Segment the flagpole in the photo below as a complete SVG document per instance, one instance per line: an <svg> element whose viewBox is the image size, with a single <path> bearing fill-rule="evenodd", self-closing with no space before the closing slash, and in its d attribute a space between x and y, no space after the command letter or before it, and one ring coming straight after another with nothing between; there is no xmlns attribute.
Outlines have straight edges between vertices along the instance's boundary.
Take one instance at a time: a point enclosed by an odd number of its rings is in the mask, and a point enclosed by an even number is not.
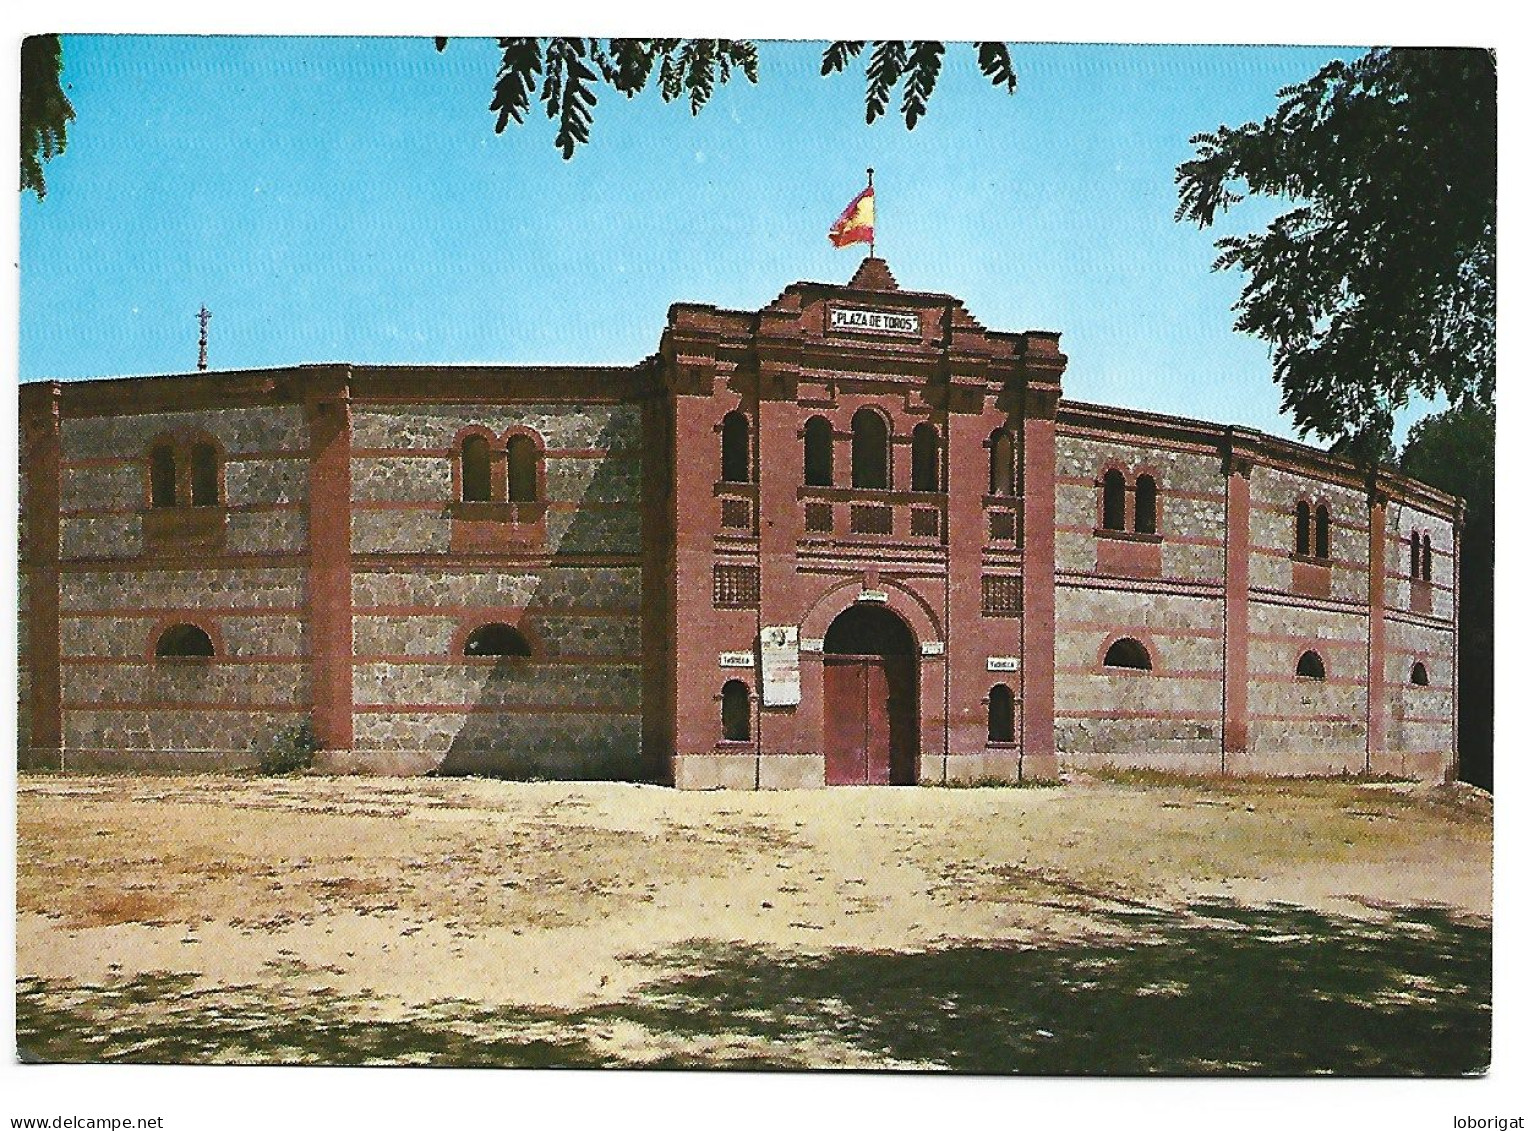
<svg viewBox="0 0 1534 1131"><path fill-rule="evenodd" d="M869 248L866 258L873 258L875 254L875 244L877 221L875 204L875 223L870 235ZM870 166L867 170L868 182L868 188L871 193L874 188L874 168Z"/></svg>

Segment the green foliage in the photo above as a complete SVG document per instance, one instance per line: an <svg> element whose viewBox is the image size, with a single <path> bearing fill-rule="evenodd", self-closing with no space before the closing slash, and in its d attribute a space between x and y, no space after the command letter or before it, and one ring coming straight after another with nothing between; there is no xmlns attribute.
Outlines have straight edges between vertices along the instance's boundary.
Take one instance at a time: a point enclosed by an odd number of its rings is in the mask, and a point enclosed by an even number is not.
<svg viewBox="0 0 1534 1131"><path fill-rule="evenodd" d="M895 86L903 77L905 81L901 107L907 129L913 129L925 113L942 66L945 45L939 41L879 41L872 52L866 71L866 123L871 124L885 113ZM1006 44L998 42L976 42L977 59L982 72L994 85L1005 86L1009 94L1015 92L1017 80ZM821 72L823 76L842 71L865 50L868 41L833 41L822 55Z"/></svg>
<svg viewBox="0 0 1534 1131"><path fill-rule="evenodd" d="M998 776L984 776L970 779L954 779L936 783L920 783L925 787L947 789L1042 789L1062 787L1065 783L1057 778L1048 778L1026 777L1018 779Z"/></svg>
<svg viewBox="0 0 1534 1131"><path fill-rule="evenodd" d="M629 98L646 88L654 74L663 101L672 102L686 95L694 115L702 109L718 84L726 83L737 68L753 84L757 76L757 48L748 41L705 39L611 39L560 37L552 38L504 38L498 41L503 54L490 107L496 115L496 133L503 132L509 122L524 123L531 109L532 94L542 80L538 96L547 117L558 122L555 144L567 160L589 138L598 85L605 84ZM439 52L446 46L445 38L436 41Z"/></svg>
<svg viewBox="0 0 1534 1131"><path fill-rule="evenodd" d="M271 775L291 774L309 770L312 766L314 755L321 747L310 720L305 720L282 729L274 736L270 743L258 752L258 765L261 773Z"/></svg>
<svg viewBox="0 0 1534 1131"><path fill-rule="evenodd" d="M502 56L490 108L496 115L495 132L503 132L510 121L522 125L530 115L535 90L546 117L559 123L554 144L568 160L577 146L588 143L599 87L605 85L631 99L649 86L652 79L665 103L685 98L694 116L702 110L717 89L739 71L753 84L758 80L758 48L753 41L710 39L507 38L499 40ZM871 124L885 113L895 88L903 82L901 112L907 128L912 130L926 111L942 67L945 45L937 41L882 41L875 44L867 69L866 121ZM1006 45L998 42L975 43L980 70L994 84L1015 92L1017 80ZM842 71L869 46L867 41L836 41L823 52L821 75ZM435 44L440 52L448 42L439 36Z"/></svg>
<svg viewBox="0 0 1534 1131"><path fill-rule="evenodd" d="M1451 404L1490 404L1494 398L1496 73L1490 52L1464 49L1375 49L1354 63L1332 62L1303 83L1282 89L1277 112L1265 120L1194 136L1197 155L1177 168L1178 218L1206 227L1249 195L1269 196L1296 204L1260 232L1219 239L1215 269L1240 268L1248 277L1236 307L1236 327L1268 341L1284 404L1303 434L1367 439L1362 448L1378 447L1411 395L1446 397Z"/></svg>
<svg viewBox="0 0 1534 1131"><path fill-rule="evenodd" d="M65 150L67 142L67 126L74 118L74 111L60 84L62 69L62 49L58 35L39 35L26 38L21 46L20 137L20 188L22 192L32 190L40 200L46 196L46 187L42 164Z"/></svg>

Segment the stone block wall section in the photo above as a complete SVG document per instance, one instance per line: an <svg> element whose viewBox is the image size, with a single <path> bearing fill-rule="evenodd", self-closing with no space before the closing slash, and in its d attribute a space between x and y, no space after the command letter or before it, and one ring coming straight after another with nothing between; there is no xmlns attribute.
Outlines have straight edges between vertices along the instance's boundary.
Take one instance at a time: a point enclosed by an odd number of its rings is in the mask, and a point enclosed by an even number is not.
<svg viewBox="0 0 1534 1131"><path fill-rule="evenodd" d="M210 769L249 765L258 747L308 712L311 693L306 641L308 428L290 376L230 374L217 383L189 379L29 385L22 388L26 545L23 550L23 718L21 764L70 769ZM175 625L195 625L216 645L215 657L157 657L160 636ZM172 506L152 506L151 449L174 451ZM190 455L194 444L212 447L214 497L192 497Z"/></svg>
<svg viewBox="0 0 1534 1131"><path fill-rule="evenodd" d="M1058 448L1057 741L1065 767L1131 764L1164 770L1274 775L1369 773L1440 779L1455 773L1456 582L1459 503L1419 484L1386 474L1371 478L1312 449L1252 433L1179 419L1062 401ZM1136 534L1127 555L1120 544L1129 537L1104 528L1104 484L1110 468L1119 470L1130 487L1125 525L1134 530L1134 484L1143 473L1156 480L1155 535ZM1102 663L1115 637L1143 644L1152 662L1147 672ZM1411 533L1431 539L1437 556L1431 581L1411 575ZM1325 547L1317 542L1317 511L1326 509Z"/></svg>
<svg viewBox="0 0 1534 1131"><path fill-rule="evenodd" d="M434 771L562 778L644 778L641 613L641 408L637 400L616 404L613 393L575 401L562 381L478 390L459 382L432 392L435 401L395 384L375 394L354 389L351 414L352 684L354 731L349 754L330 760L336 768L403 773ZM496 482L484 507L504 508L480 518L462 500L462 442L470 434L492 438ZM538 450L537 500L511 509L504 477L505 440L514 434L531 438ZM532 655L513 658L467 656L468 634L488 624L505 624L523 635ZM455 391L480 394L454 401Z"/></svg>
<svg viewBox="0 0 1534 1131"><path fill-rule="evenodd" d="M641 400L630 371L458 369L432 372L317 366L295 370L25 386L22 401L19 748L21 765L78 769L198 769L247 767L282 726L312 718L330 769L391 773L448 770L553 777L653 777L641 746ZM537 539L455 546L457 434L473 425L541 437ZM150 449L162 440L184 464L196 443L218 451L215 504L192 505L189 466L178 466L176 506L154 506ZM534 647L531 658L464 657L465 634L488 620L517 625ZM156 657L156 642L168 626L197 625L213 643L212 657Z"/></svg>

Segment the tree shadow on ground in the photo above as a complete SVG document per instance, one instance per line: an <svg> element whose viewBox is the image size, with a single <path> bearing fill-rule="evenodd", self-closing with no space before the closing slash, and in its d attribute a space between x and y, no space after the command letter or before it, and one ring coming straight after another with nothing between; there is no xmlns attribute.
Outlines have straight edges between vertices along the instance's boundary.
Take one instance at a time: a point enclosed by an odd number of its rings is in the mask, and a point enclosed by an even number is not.
<svg viewBox="0 0 1534 1131"><path fill-rule="evenodd" d="M643 999L611 1010L655 1030L701 1034L734 1032L783 1041L828 1036L867 1053L974 1073L1082 1074L1465 1075L1486 1070L1490 1044L1490 931L1433 909L1402 910L1384 924L1371 924L1289 907L1250 908L1208 903L1183 914L1111 914L1107 917L1140 933L1140 940L1031 948L983 944L912 953L840 951L810 955L708 946L691 957L710 972L651 986Z"/></svg>
<svg viewBox="0 0 1534 1131"><path fill-rule="evenodd" d="M18 1043L23 1059L61 1061L392 1063L592 1067L621 1062L591 1038L619 1021L637 1025L654 1038L653 1067L799 1068L811 1063L810 1045L847 1050L855 1063L921 1066L971 1073L1061 1075L1195 1074L1453 1076L1484 1072L1490 1060L1490 928L1433 908L1397 909L1386 921L1370 923L1294 908L1202 904L1179 912L1107 913L1104 921L1135 937L1034 947L961 943L919 952L793 951L705 942L648 958L658 977L629 999L574 1012L491 1010L466 1002L441 1002L406 1020L366 1020L355 1003L319 992L285 998L252 988L196 991L174 976L135 979L113 987L81 987L27 980L18 983Z"/></svg>

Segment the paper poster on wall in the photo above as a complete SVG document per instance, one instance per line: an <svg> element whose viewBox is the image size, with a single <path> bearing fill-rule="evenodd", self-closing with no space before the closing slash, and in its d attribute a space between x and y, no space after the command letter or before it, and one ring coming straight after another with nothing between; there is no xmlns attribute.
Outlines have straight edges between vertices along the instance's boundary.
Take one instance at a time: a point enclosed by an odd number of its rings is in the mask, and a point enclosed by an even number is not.
<svg viewBox="0 0 1534 1131"><path fill-rule="evenodd" d="M767 707L796 705L800 702L799 643L797 626L769 626L762 629L760 637L762 685L762 704Z"/></svg>

